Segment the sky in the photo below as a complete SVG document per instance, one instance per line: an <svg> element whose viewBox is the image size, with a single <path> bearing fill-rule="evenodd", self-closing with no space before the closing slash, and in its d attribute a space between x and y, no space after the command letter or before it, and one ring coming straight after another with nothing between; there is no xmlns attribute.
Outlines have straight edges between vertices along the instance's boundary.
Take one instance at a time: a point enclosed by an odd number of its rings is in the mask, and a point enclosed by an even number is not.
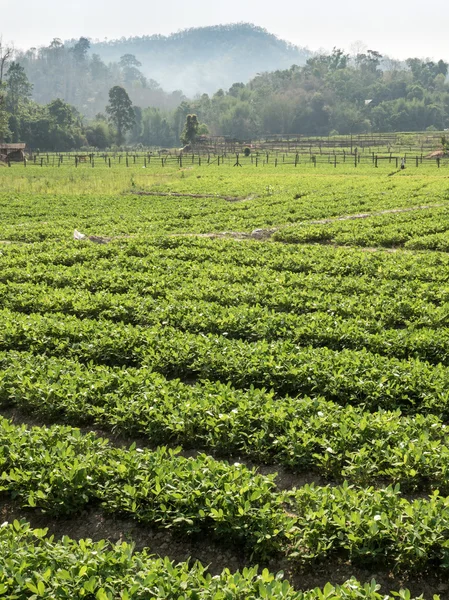
<svg viewBox="0 0 449 600"><path fill-rule="evenodd" d="M277 2L270 0L229 0L218 2L211 0L171 0L164 2L153 0L74 0L67 2L52 0L22 0L18 2L8 2L8 9L0 12L0 34L5 42L13 42L15 47L23 49L47 45L55 36L64 40L83 36L100 40L159 33L166 35L185 28L239 22L251 22L299 46L307 46L311 51L330 50L335 46L350 51L356 42L362 42L369 48L398 59L417 57L449 60L449 39L446 21L447 3L442 0L435 0L427 7L417 0L404 2L385 0L350 2L346 0L322 0L315 2L308 0L284 0Z"/></svg>

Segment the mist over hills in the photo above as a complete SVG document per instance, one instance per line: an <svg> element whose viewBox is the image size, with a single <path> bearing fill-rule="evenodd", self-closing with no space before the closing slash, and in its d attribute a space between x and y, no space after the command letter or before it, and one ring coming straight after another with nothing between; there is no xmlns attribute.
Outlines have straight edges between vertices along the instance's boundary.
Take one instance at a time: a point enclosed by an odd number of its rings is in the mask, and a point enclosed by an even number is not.
<svg viewBox="0 0 449 600"><path fill-rule="evenodd" d="M4 69L4 81L0 88L0 140L15 142L23 140L33 147L57 150L76 148L106 148L123 143L124 138L107 108L116 85L124 91L133 113L126 132L126 141L134 146L171 148L180 146L188 116L195 114L199 122L199 132L248 140L269 134L320 135L396 131L440 131L449 127L449 63L411 57L401 63L370 49L362 49L354 55L334 47L333 51L313 54L279 39L261 28L248 24L236 24L187 30L168 36L159 35L106 42L93 41L83 37L66 43L55 37L48 46L13 52Z"/></svg>
<svg viewBox="0 0 449 600"><path fill-rule="evenodd" d="M186 29L168 36L159 35L125 38L118 40L103 42L91 42L90 53L99 55L104 62L118 62L123 55L132 53L142 64L141 71L148 78L155 80L167 91L180 90L189 97L203 93L213 93L220 88L227 89L235 82L247 82L258 73L289 68L292 64L303 65L310 56L311 52L280 39L263 28L246 23Z"/></svg>

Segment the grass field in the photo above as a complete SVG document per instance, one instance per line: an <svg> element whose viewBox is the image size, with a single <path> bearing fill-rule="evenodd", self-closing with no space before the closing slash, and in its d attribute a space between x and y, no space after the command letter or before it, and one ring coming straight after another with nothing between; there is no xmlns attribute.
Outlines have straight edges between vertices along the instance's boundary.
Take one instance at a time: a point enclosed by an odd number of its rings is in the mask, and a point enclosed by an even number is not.
<svg viewBox="0 0 449 600"><path fill-rule="evenodd" d="M409 162L403 172L387 161L375 163L259 164L246 160L241 168L220 164L106 166L17 164L0 169L0 513L0 597L15 598L147 599L151 598L339 600L449 598L449 190L449 165ZM74 229L86 237L74 240Z"/></svg>

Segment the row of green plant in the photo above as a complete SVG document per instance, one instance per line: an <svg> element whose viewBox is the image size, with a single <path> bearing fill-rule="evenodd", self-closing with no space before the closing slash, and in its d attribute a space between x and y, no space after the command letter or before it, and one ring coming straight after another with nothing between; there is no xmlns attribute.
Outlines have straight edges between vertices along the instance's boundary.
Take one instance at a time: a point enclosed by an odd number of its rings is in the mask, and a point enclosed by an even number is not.
<svg viewBox="0 0 449 600"><path fill-rule="evenodd" d="M193 458L178 457L178 451L161 446L155 451L143 450L132 445L128 450L109 446L106 441L92 434L82 435L79 430L68 427L34 428L16 427L3 418L0 422L1 466L0 490L14 498L23 506L37 507L53 515L73 515L89 505L100 505L104 511L129 516L141 522L189 535L201 533L212 538L221 536L261 556L279 550L287 539L293 521L282 509L283 495L276 492L272 476L260 476L253 470L238 464L230 465L203 454Z"/></svg>
<svg viewBox="0 0 449 600"><path fill-rule="evenodd" d="M313 472L338 480L344 479L364 485L375 480L399 483L405 489L436 489L449 494L449 441L446 425L434 415L405 417L398 411L365 412L362 408L349 406L343 407L320 398L275 398L273 393L253 388L244 392L225 384L206 381L193 385L167 379L147 369L117 369L100 366L85 367L75 361L12 352L0 356L0 408L15 407L48 420L56 420L79 425L95 425L122 435L146 438L152 446L165 443L178 444L185 448L202 448L222 456L246 457L253 461L281 464L296 472Z"/></svg>
<svg viewBox="0 0 449 600"><path fill-rule="evenodd" d="M216 303L222 307L249 306L279 312L304 313L325 312L342 317L355 317L383 322L386 327L402 326L413 321L431 325L432 321L441 324L449 298L448 290L441 281L423 282L418 280L380 279L364 276L277 272L260 268L257 280L256 268L218 265L209 266L170 260L151 265L137 258L122 267L112 261L103 262L99 259L96 265L88 264L70 266L37 264L5 266L0 275L1 293L5 302L14 302L18 309L30 312L40 310L41 305L47 305L53 310L59 306L72 313L78 304L86 316L97 316L109 307L114 308L118 303L122 308L118 313L125 321L138 322L158 303L201 302ZM83 307L83 302L92 305L90 310Z"/></svg>
<svg viewBox="0 0 449 600"><path fill-rule="evenodd" d="M408 500L402 497L397 486L377 490L373 488L356 489L345 483L338 487L326 487L306 486L290 494L289 506L296 516L295 533L289 552L290 559L301 563L316 560L323 560L336 554L348 555L354 564L395 564L394 569L424 569L430 565L435 569L446 571L449 567L449 546L447 538L447 530L449 523L449 499L441 496L436 492L427 499Z"/></svg>
<svg viewBox="0 0 449 600"><path fill-rule="evenodd" d="M135 270L139 273L166 265L175 268L188 263L190 268L208 265L216 269L227 266L233 272L237 269L249 278L253 269L261 269L262 273L281 274L291 277L297 274L319 274L333 276L361 276L384 280L447 281L447 274L442 270L449 262L445 255L422 254L418 265L412 253L398 253L393 256L389 253L365 253L359 249L271 244L254 242L241 243L231 239L212 239L190 236L157 236L118 238L106 245L68 242L56 245L50 242L30 246L16 245L2 245L1 261L8 269L19 266L29 271L31 267L47 266L51 274L54 266L75 267L88 266L100 260L99 268L113 265L126 271Z"/></svg>
<svg viewBox="0 0 449 600"><path fill-rule="evenodd" d="M288 227L282 228L274 234L273 240L291 243L329 243L341 245L364 246L377 246L390 247L403 246L410 249L417 249L424 248L421 241L425 237L438 235L441 240L447 239L447 232L449 228L448 208L437 208L432 210L424 209L401 213L401 212L378 216L374 215L370 217L362 219L336 221L320 224L310 224L306 222ZM426 246L430 249L442 249L442 247L437 247Z"/></svg>
<svg viewBox="0 0 449 600"><path fill-rule="evenodd" d="M401 360L374 354L364 350L344 350L336 352L327 348L302 347L285 340L270 342L263 340L252 343L220 336L187 333L168 326L149 328L141 328L116 323L112 329L110 322L103 320L78 319L59 315L23 315L4 310L0 312L3 324L0 334L0 350L20 350L48 356L65 356L77 359L86 364L101 364L120 367L143 366L170 377L206 379L231 382L237 388L261 387L273 389L279 397L286 394L320 396L343 405L350 404L363 405L370 410L382 408L416 412L427 406L439 407L435 411L445 413L449 396L449 370L441 365L434 366L416 359Z"/></svg>
<svg viewBox="0 0 449 600"><path fill-rule="evenodd" d="M308 486L289 492L276 492L272 478L259 475L239 464L230 465L201 454L193 459L181 457L161 446L155 453L132 446L127 450L109 447L105 441L70 428L18 428L3 420L0 424L0 439L3 450L1 458L1 490L12 495L20 505L39 508L55 515L72 515L88 505L98 503L104 511L127 515L140 522L188 535L201 533L234 542L252 553L253 558L284 555L297 566L343 554L354 563L377 565L395 565L396 570L422 570L431 566L443 572L449 568L449 546L447 540L449 521L449 500L436 492L427 499L410 501L401 496L399 487L357 489L348 485L319 487Z"/></svg>
<svg viewBox="0 0 449 600"><path fill-rule="evenodd" d="M108 236L190 232L251 231L256 228L278 227L314 219L441 203L447 202L447 191L443 177L425 183L412 177L388 178L374 178L364 171L354 177L352 173L346 177L326 175L322 178L302 177L298 181L298 171L289 165L286 169L254 169L243 177L230 166L193 167L183 171L173 167L140 168L131 173L126 168L108 169L107 179L101 170L65 168L46 169L30 166L25 169L2 169L0 204L2 215L0 239L28 242L70 239L74 227L86 233ZM186 194L186 197L141 196L126 193L141 191ZM217 198L190 198L188 194L217 195ZM219 196L243 198L242 202L229 202Z"/></svg>
<svg viewBox="0 0 449 600"><path fill-rule="evenodd" d="M364 348L372 352L399 358L415 357L436 364L441 363L447 365L449 361L449 339L444 328L449 321L449 305L438 307L414 300L405 302L402 298L389 302L385 294L364 309L356 295L345 300L343 295L319 294L323 307L320 311L319 300L313 301L309 296L299 315L289 312L276 312L269 308L256 305L223 306L219 303L193 299L178 300L173 298L142 297L136 293L120 294L92 293L72 288L55 289L28 284L0 284L0 304L15 313L52 315L59 312L80 318L101 319L142 327L158 327L170 326L182 331L226 336L230 339L275 341L284 339L301 346L325 347L335 350Z"/></svg>
<svg viewBox="0 0 449 600"><path fill-rule="evenodd" d="M146 552L134 553L133 546L125 542L112 545L104 541L94 543L89 539L76 542L67 537L55 542L45 529L32 529L25 521L9 523L4 523L0 530L0 550L2 558L2 569L0 573L0 594L13 600L25 599L34 600L38 598L69 600L80 598L100 600L145 600L149 598L188 600L193 598L200 600L252 600L264 599L307 600L391 600L395 599L413 600L407 589L387 596L379 592L379 587L374 580L364 584L352 579L341 586L326 585L323 589L316 589L304 592L294 590L284 578L282 572L275 574L253 567L232 574L227 568L218 575L213 576L199 563L175 563L166 558L158 558ZM440 599L435 595L434 600Z"/></svg>

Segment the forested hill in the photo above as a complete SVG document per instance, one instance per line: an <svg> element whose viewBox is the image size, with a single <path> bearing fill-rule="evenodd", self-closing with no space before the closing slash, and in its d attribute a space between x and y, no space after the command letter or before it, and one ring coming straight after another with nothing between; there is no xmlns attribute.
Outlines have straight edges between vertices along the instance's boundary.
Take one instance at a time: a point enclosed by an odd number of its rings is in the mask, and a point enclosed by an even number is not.
<svg viewBox="0 0 449 600"><path fill-rule="evenodd" d="M242 24L224 25L187 29L168 36L157 35L145 36L91 44L90 53L99 55L104 62L118 62L122 56L127 54L134 55L142 65L141 70L145 76L157 81L165 89L169 91L178 89L190 96L200 93L212 93L220 88L227 89L236 81L246 82L260 72L289 68L293 64L302 65L311 54L307 49L297 47L278 38L264 29L247 23Z"/></svg>

